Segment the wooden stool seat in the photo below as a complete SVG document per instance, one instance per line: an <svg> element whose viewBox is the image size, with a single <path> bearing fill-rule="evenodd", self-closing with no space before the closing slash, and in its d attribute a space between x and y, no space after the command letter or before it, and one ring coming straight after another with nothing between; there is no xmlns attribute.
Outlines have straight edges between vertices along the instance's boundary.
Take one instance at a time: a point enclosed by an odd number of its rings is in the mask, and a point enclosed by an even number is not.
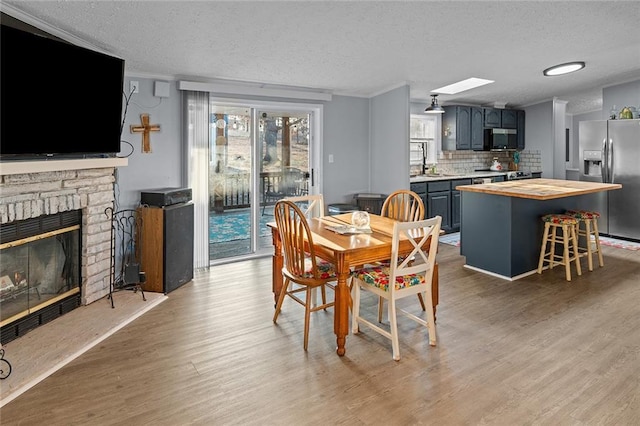
<svg viewBox="0 0 640 426"><path fill-rule="evenodd" d="M593 254L597 253L600 268L604 266L603 258L600 246L599 234L597 220L600 216L599 212L584 210L569 210L564 213L571 216L578 220L577 229L577 233L580 242L580 237L584 237L584 246L578 245L579 257L587 256L588 262L588 267L589 271L593 271ZM595 242L595 249L592 247Z"/></svg>
<svg viewBox="0 0 640 426"><path fill-rule="evenodd" d="M567 281L571 281L571 274L570 265L573 260L576 266L577 274L581 276L581 267L579 261L579 256L577 236L577 231L578 221L574 216L563 214L550 214L542 216L542 219L545 225L538 267L538 273L541 274L545 264L549 265L550 270L557 264L564 265ZM555 255L555 247L557 243L563 244L563 255ZM551 243L547 252L547 243ZM561 229L562 233L558 234Z"/></svg>

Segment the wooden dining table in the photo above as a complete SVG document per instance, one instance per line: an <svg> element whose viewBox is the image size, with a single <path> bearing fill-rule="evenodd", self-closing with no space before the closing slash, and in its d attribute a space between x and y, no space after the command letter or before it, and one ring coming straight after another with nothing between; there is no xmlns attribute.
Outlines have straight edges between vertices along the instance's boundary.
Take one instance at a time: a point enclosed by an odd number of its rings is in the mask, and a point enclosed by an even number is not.
<svg viewBox="0 0 640 426"><path fill-rule="evenodd" d="M337 282L335 294L334 317L334 330L337 342L337 354L342 357L345 353L346 337L349 331L349 316L351 296L348 281L350 276L351 268L391 259L393 227L396 220L369 213L371 233L341 234L329 229L330 227L350 225L352 215L349 213L332 216L317 217L309 220L309 224L316 256L332 263L336 266ZM283 259L282 243L275 221L267 224L271 228L274 251L272 262L272 287L274 295L274 300L277 300L283 285L283 277L282 273ZM438 294L438 266L436 262L432 284L432 307L435 313L439 299ZM399 247L399 255L409 254L413 247L410 242L401 240Z"/></svg>

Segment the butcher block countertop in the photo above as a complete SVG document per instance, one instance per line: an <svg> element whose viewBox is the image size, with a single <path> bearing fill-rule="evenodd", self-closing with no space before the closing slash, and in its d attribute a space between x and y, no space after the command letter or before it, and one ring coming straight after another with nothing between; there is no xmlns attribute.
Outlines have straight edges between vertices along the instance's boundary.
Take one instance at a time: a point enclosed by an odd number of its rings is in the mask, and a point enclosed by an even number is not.
<svg viewBox="0 0 640 426"><path fill-rule="evenodd" d="M512 197L542 200L548 200L605 191L619 189L623 186L619 184L614 184L551 179L544 179L532 179L516 180L483 184L457 186L456 189L462 191L475 192Z"/></svg>

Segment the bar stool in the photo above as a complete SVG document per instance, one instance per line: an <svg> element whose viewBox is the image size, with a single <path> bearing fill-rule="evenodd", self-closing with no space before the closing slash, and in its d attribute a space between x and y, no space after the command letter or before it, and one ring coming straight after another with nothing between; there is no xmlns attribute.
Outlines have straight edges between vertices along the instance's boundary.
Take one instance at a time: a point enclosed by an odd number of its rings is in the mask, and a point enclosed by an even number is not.
<svg viewBox="0 0 640 426"><path fill-rule="evenodd" d="M577 246L580 253L580 257L587 256L588 260L588 267L589 271L593 271L593 265L592 254L597 253L600 268L604 266L603 258L600 246L599 234L597 220L600 216L599 212L583 210L569 210L564 213L571 216L578 220L577 229L578 238L584 237L586 247ZM594 251L592 243L596 242ZM581 224L584 224L584 230L581 225Z"/></svg>
<svg viewBox="0 0 640 426"><path fill-rule="evenodd" d="M563 214L549 214L543 216L542 219L545 223L545 227L543 236L538 267L538 273L541 274L545 263L549 263L549 269L552 269L556 264L565 265L566 280L571 281L570 263L575 260L577 274L581 276L581 269L578 252L577 231L577 219L572 216ZM555 247L556 243L561 243L564 247L562 256L555 254ZM547 251L547 242L550 242L550 246L549 251ZM561 234L557 233L562 230ZM570 255L570 248L572 252Z"/></svg>

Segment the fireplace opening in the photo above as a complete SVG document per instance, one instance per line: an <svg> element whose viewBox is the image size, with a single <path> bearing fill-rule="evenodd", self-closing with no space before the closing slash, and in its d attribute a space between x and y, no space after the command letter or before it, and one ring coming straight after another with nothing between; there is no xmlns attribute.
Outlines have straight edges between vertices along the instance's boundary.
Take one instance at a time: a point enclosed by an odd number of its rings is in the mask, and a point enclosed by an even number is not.
<svg viewBox="0 0 640 426"><path fill-rule="evenodd" d="M81 298L81 236L82 210L75 210L0 225L0 326L1 342L4 344L43 324L48 322L79 306Z"/></svg>

